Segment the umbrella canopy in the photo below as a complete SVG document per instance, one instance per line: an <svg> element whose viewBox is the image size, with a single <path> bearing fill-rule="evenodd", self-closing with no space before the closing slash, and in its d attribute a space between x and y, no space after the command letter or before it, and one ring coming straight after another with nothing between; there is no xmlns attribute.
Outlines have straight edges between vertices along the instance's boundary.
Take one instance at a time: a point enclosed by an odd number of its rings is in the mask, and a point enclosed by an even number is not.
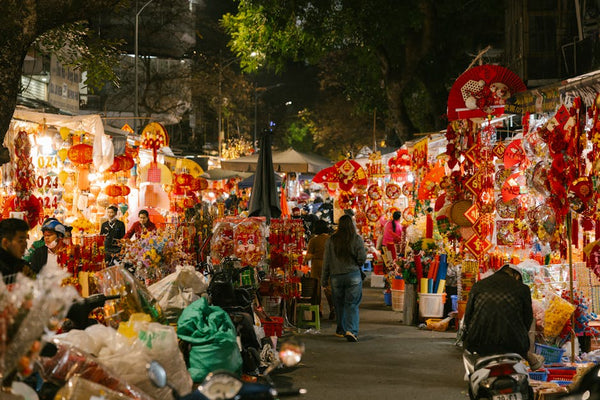
<svg viewBox="0 0 600 400"><path fill-rule="evenodd" d="M302 153L292 149L290 149L280 152L273 152L272 157L274 171L282 172L316 173L323 169L333 165L328 159L314 154ZM225 160L221 161L221 165L225 168L238 171L255 171L258 159L257 154L230 160Z"/></svg>
<svg viewBox="0 0 600 400"><path fill-rule="evenodd" d="M254 174L250 172L242 172L230 170L220 168L208 169L204 174L200 176L208 180L222 180L234 178L238 177L244 179Z"/></svg>
<svg viewBox="0 0 600 400"><path fill-rule="evenodd" d="M239 182L238 183L238 187L239 189L243 189L253 187L256 175L257 174L252 174L252 175L246 178ZM275 182L278 187L280 187L282 183L282 178L277 174L275 174Z"/></svg>
<svg viewBox="0 0 600 400"><path fill-rule="evenodd" d="M256 171L256 175L249 204L249 216L265 216L268 222L271 217L277 218L281 215L281 211L279 207L279 198L276 191L275 174L273 167L271 144L272 130L265 130L260 139L260 149Z"/></svg>

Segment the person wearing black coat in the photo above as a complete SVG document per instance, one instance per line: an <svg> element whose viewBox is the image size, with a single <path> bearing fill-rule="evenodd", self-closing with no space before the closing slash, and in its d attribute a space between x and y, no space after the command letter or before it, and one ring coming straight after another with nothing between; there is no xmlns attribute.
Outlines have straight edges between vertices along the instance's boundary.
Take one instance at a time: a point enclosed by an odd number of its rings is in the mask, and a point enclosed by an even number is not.
<svg viewBox="0 0 600 400"><path fill-rule="evenodd" d="M15 218L10 218L0 221L0 272L4 279L5 283L11 283L12 275L21 272L29 274L29 264L22 258L27 248L29 225L23 220Z"/></svg>

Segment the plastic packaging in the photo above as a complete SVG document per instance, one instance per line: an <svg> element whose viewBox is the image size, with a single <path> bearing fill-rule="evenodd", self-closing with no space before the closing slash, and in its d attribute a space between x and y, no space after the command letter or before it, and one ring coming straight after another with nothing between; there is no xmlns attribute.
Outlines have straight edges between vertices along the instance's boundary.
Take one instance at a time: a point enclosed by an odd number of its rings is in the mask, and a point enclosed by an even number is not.
<svg viewBox="0 0 600 400"><path fill-rule="evenodd" d="M205 277L190 266L179 266L175 272L147 288L157 301L163 312L168 322L175 323L185 307L198 300L202 293L206 292L208 285Z"/></svg>

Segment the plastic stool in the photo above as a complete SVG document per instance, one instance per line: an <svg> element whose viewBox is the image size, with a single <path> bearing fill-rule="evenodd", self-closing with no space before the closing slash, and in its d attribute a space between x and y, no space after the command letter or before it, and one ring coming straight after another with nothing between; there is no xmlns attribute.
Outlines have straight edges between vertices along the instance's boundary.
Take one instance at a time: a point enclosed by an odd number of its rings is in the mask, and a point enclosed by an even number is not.
<svg viewBox="0 0 600 400"><path fill-rule="evenodd" d="M307 328L313 327L318 330L320 329L320 324L319 305L314 305L306 303L296 303L295 311L296 319L296 323L298 328ZM311 312L311 319L305 319L305 312Z"/></svg>
<svg viewBox="0 0 600 400"><path fill-rule="evenodd" d="M371 272L373 270L371 261L366 261L361 268L363 272Z"/></svg>

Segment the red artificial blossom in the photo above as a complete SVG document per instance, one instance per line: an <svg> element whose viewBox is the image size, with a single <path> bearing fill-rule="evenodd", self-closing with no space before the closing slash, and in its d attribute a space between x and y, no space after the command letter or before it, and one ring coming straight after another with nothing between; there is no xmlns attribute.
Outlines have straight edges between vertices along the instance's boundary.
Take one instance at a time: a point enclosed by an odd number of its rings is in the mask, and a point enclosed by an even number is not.
<svg viewBox="0 0 600 400"><path fill-rule="evenodd" d="M580 98L576 98L570 111L563 105L543 129L541 136L546 141L552 161L548 174L548 179L551 193L549 204L556 213L558 221L563 221L569 210L569 203L567 195L567 188L580 176L581 156L581 149L579 145L580 127L579 111L581 104Z"/></svg>

